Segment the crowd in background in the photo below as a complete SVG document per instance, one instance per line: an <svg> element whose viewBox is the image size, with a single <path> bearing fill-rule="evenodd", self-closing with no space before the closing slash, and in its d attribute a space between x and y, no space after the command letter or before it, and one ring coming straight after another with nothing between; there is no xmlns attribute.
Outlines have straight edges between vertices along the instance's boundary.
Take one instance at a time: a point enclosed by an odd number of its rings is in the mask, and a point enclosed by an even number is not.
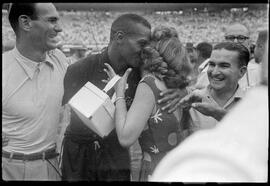
<svg viewBox="0 0 270 186"><path fill-rule="evenodd" d="M167 25L176 28L182 42L185 43L190 42L196 44L205 41L213 44L222 41L224 30L229 23L234 22L240 22L247 26L251 32L250 36L252 41L255 41L258 28L267 26L267 10L254 10L231 12L228 10L224 10L220 12L183 12L181 15L180 12L161 13L157 12L134 12L143 16L155 27L159 25ZM74 44L92 45L96 46L101 45L106 45L109 41L110 26L115 18L124 12L119 12L112 11L108 12L102 11L60 11L61 20L63 25L63 32L60 33L62 44ZM11 28L7 19L7 14L2 12L2 36L4 45L16 40L13 30Z"/></svg>

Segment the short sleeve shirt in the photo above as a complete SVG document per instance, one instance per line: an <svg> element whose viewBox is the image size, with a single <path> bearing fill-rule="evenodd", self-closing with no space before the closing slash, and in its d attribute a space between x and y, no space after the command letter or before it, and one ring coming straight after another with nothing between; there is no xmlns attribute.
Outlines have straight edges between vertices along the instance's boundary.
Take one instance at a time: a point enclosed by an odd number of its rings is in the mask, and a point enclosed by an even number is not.
<svg viewBox="0 0 270 186"><path fill-rule="evenodd" d="M67 60L65 56L61 51L57 49L47 52L45 61L41 62L36 62L29 59L20 54L16 47L14 49L2 55L3 62L2 63L3 70L2 93L2 132L5 133L9 140L8 145L2 148L4 150L10 152L24 153L25 154L34 153L42 151L52 147L56 142L56 137L62 98L64 90L63 85L63 81L67 66Z"/></svg>
<svg viewBox="0 0 270 186"><path fill-rule="evenodd" d="M202 129L207 129L215 127L217 125L218 121L212 117L208 116L207 116L192 108L189 111L193 124L193 129L194 131ZM244 92L238 85L238 87L235 93L227 102L223 107L224 109L229 110L244 96ZM212 104L218 105L215 100L214 100L210 94L210 90L211 88L212 87L208 86L206 88L199 90L202 93L203 97L203 102L214 103Z"/></svg>

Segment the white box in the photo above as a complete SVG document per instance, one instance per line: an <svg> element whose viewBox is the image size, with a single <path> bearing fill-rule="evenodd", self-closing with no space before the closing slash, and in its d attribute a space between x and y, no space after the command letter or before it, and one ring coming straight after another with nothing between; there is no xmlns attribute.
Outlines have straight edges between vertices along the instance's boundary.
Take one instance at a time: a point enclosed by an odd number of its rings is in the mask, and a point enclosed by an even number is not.
<svg viewBox="0 0 270 186"><path fill-rule="evenodd" d="M114 117L115 107L109 96L105 93L121 78L119 76L115 76L106 86L102 91L94 85L92 83L88 82L70 99L69 104L78 116L83 122L84 124L101 137L108 135L114 128Z"/></svg>

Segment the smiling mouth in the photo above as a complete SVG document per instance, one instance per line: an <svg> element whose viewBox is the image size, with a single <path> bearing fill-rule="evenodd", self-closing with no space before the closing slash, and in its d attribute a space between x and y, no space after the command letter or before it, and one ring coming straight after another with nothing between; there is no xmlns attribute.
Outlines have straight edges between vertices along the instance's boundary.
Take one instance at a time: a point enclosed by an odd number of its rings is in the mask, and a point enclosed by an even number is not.
<svg viewBox="0 0 270 186"><path fill-rule="evenodd" d="M219 82L224 80L224 78L218 78L212 77L211 79L216 82Z"/></svg>
<svg viewBox="0 0 270 186"><path fill-rule="evenodd" d="M56 35L52 36L49 36L50 39L56 42L59 42L61 40L59 36L58 35L54 36Z"/></svg>

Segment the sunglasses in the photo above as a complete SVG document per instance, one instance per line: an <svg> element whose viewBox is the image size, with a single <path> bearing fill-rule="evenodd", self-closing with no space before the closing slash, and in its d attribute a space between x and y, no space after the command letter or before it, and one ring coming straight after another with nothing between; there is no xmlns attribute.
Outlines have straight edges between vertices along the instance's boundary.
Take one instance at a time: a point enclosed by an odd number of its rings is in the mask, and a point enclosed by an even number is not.
<svg viewBox="0 0 270 186"><path fill-rule="evenodd" d="M243 42L248 39L250 38L245 36L240 35L236 36L232 35L227 35L229 36L225 36L225 39L230 41L234 41L236 38L238 42Z"/></svg>

